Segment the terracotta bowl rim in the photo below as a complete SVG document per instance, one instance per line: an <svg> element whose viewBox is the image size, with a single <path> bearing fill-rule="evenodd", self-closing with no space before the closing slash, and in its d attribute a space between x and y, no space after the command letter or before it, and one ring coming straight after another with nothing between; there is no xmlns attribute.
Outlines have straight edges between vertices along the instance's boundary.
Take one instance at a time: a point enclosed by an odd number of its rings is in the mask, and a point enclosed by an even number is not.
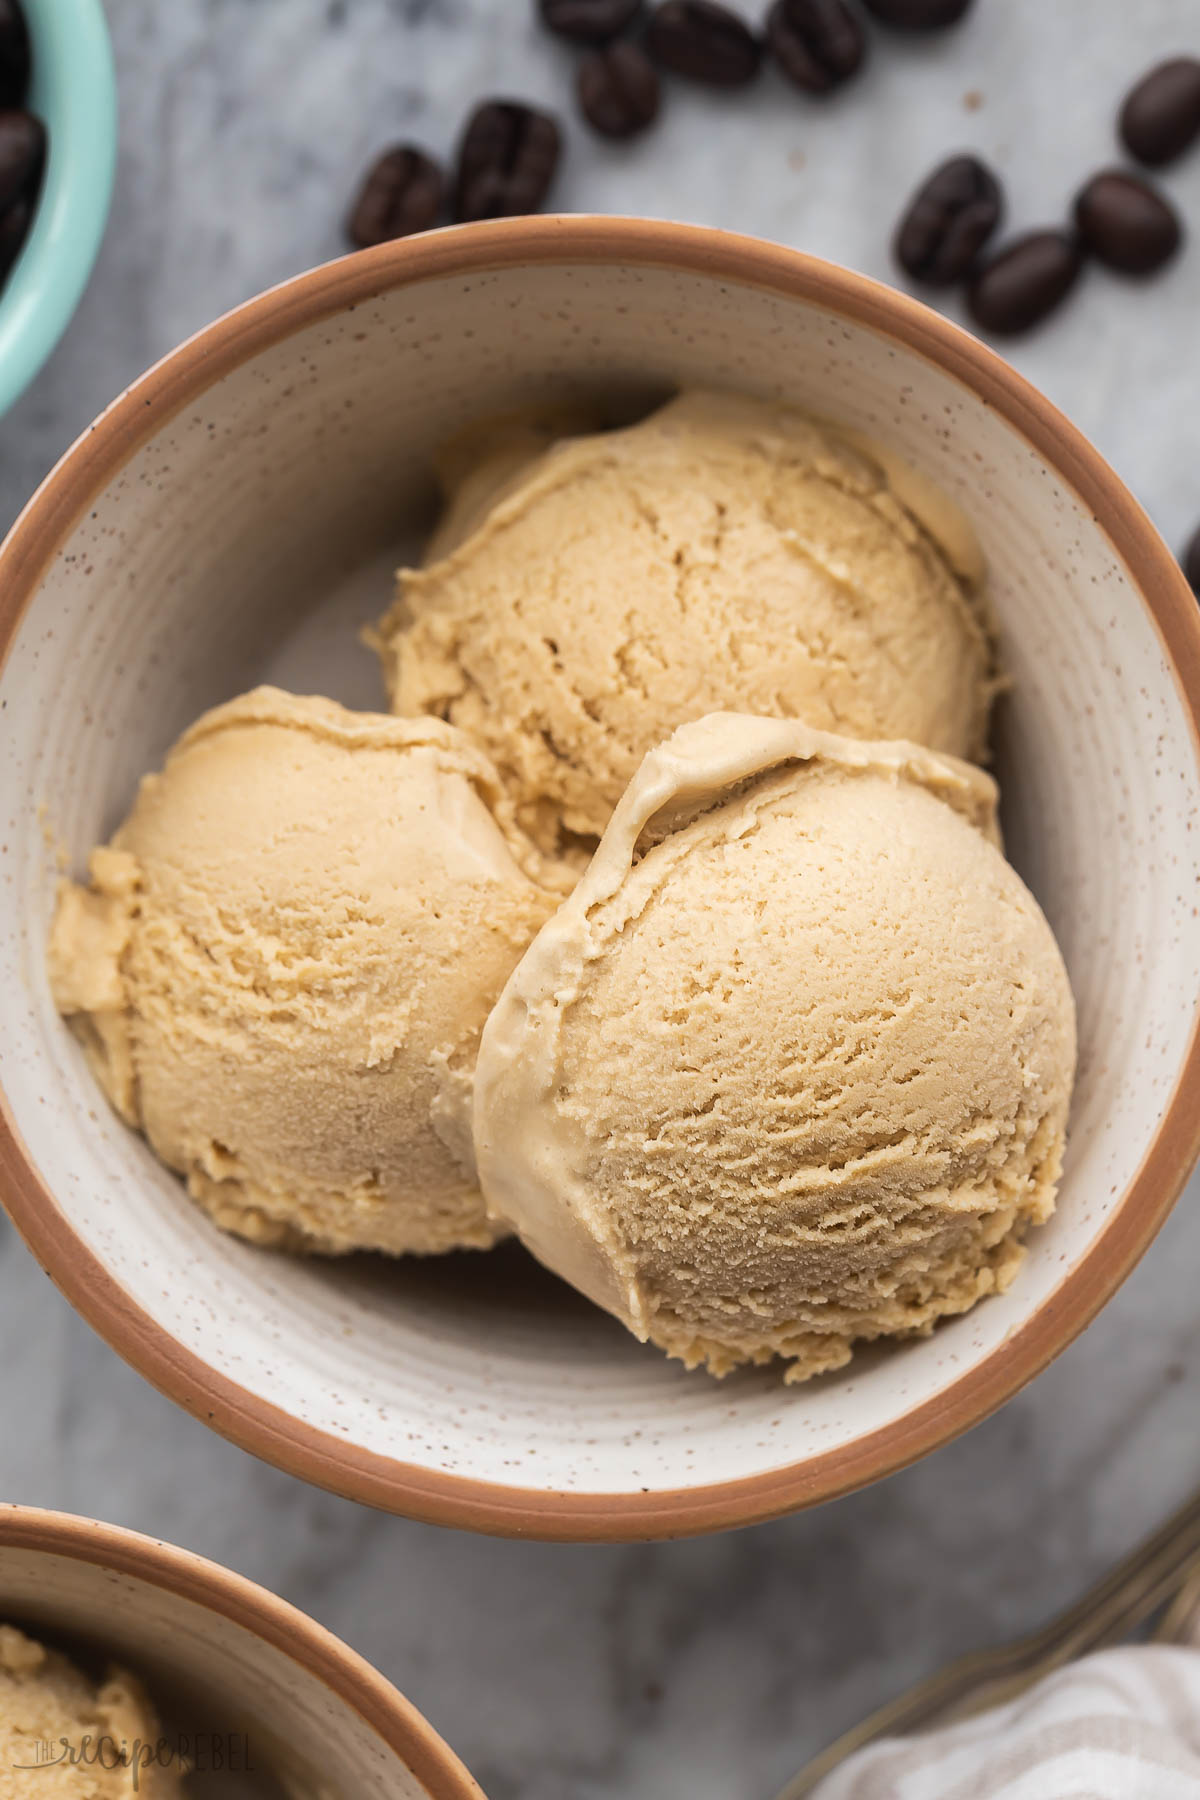
<svg viewBox="0 0 1200 1800"><path fill-rule="evenodd" d="M0 1196L35 1257L86 1321L161 1391L244 1449L307 1481L373 1506L440 1525L562 1541L620 1541L681 1536L757 1523L844 1494L910 1464L984 1419L1046 1367L1091 1320L1132 1270L1164 1222L1200 1151L1200 1004L1176 1083L1141 1163L1106 1224L1064 1282L1012 1334L935 1396L856 1440L778 1469L722 1482L668 1491L584 1492L519 1488L411 1465L346 1443L291 1416L214 1371L144 1312L80 1241L43 1182L0 1092ZM610 216L552 215L449 228L338 259L285 282L229 312L158 362L110 406L64 456L29 502L0 550L0 666L44 570L91 500L150 437L230 370L305 327L411 284L520 266L615 264L700 275L818 305L891 339L961 382L1020 433L1094 516L1126 567L1163 646L1190 723L1193 754L1200 766L1200 609L1174 557L1139 504L1094 447L1043 395L983 343L921 303L872 279L780 245L704 227Z"/></svg>
<svg viewBox="0 0 1200 1800"><path fill-rule="evenodd" d="M458 1758L413 1705L364 1658L311 1617L253 1581L186 1549L126 1528L80 1516L18 1504L0 1504L0 1551L15 1549L72 1559L129 1576L203 1607L242 1628L279 1651L317 1680L363 1720L425 1787L432 1800L485 1800L482 1791Z"/></svg>

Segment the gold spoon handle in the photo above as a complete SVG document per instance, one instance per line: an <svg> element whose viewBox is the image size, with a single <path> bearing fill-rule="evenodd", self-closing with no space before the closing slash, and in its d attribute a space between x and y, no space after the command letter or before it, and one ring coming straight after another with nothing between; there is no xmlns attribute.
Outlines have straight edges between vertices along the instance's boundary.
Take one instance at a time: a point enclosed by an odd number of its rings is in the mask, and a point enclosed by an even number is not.
<svg viewBox="0 0 1200 1800"><path fill-rule="evenodd" d="M1149 1635L1157 1642L1191 1642L1200 1632L1200 1493L1076 1604L1044 1628L1004 1647L966 1654L878 1710L812 1760L780 1794L777 1800L802 1800L854 1751L882 1737L909 1734L934 1725L948 1725L1015 1698L1047 1674L1085 1654L1123 1642L1161 1613Z"/></svg>

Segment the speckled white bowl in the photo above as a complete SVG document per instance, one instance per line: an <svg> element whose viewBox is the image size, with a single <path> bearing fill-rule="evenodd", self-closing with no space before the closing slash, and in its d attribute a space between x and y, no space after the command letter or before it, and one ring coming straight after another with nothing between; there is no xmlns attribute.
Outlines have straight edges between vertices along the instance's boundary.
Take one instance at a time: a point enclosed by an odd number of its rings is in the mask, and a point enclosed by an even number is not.
<svg viewBox="0 0 1200 1800"><path fill-rule="evenodd" d="M984 1416L1047 1363L1109 1297L1150 1240L1184 1181L1200 1136L1197 697L1200 693L1200 619L1175 562L1131 497L1076 431L989 350L917 303L858 277L765 243L650 222L545 217L440 233L331 264L263 296L195 337L113 405L43 486L0 554L3 882L0 892L0 1047L7 1126L0 1148L5 1200L35 1253L85 1316L148 1377L220 1431L295 1472L370 1502L446 1523L559 1537L667 1535L744 1523L830 1496L898 1467ZM945 488L973 519L986 552L1014 695L1005 703L999 756L1010 848L1057 928L1078 994L1082 1057L1062 1203L1011 1290L912 1346L860 1355L842 1374L793 1390L765 1369L720 1383L683 1371L505 1251L433 1264L291 1262L220 1235L101 1100L48 995L42 957L61 841L74 867L127 809L136 781L199 710L264 678L379 705L378 672L351 627L385 605L397 543L429 506L429 448L470 418L571 389L636 400L694 380L781 396L882 438Z"/></svg>
<svg viewBox="0 0 1200 1800"><path fill-rule="evenodd" d="M193 1738L196 1791L249 1800L320 1800L485 1800L473 1778L417 1711L356 1653L298 1610L242 1577L190 1553L136 1533L86 1519L14 1505L0 1505L0 1621L51 1641L99 1672L111 1657L146 1681L166 1736ZM213 1766L222 1755L229 1761L223 1772Z"/></svg>

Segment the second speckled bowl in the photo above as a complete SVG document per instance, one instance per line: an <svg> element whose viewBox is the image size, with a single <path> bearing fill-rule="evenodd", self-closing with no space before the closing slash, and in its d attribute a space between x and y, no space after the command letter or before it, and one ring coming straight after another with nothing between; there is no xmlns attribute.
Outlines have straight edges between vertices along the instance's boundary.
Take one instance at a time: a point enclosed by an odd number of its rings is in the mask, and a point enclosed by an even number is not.
<svg viewBox="0 0 1200 1800"><path fill-rule="evenodd" d="M84 1315L149 1378L223 1433L288 1469L363 1500L447 1524L569 1538L669 1535L747 1523L834 1495L897 1468L980 1419L1046 1365L1117 1288L1167 1214L1199 1145L1200 839L1199 624L1194 598L1147 518L1081 435L1006 365L965 333L898 293L781 248L703 230L615 219L541 218L447 231L346 259L274 290L196 336L113 405L41 489L0 554L1 794L6 825L0 906L3 1197L35 1253ZM572 392L647 399L695 381L783 397L886 441L960 502L983 540L1012 689L1000 755L1009 846L1059 934L1078 996L1081 1058L1061 1204L1011 1289L917 1343L859 1355L846 1371L794 1390L763 1369L718 1382L670 1363L505 1250L433 1263L297 1263L221 1235L103 1102L50 1001L42 958L57 876L51 829L76 868L127 809L137 778L201 709L264 678L378 706L379 673L352 630L386 604L398 542L428 510L430 448L473 417Z"/></svg>
<svg viewBox="0 0 1200 1800"><path fill-rule="evenodd" d="M145 1681L167 1740L164 1765L183 1754L225 1794L296 1800L485 1800L473 1778L417 1711L355 1652L287 1603L244 1578L182 1549L98 1521L21 1506L0 1505L0 1624L13 1624L100 1672L112 1659ZM44 1746L48 1771L85 1748L58 1742ZM125 1753L140 1768L142 1756L120 1743L104 1754ZM60 1777L47 1772L46 1786L58 1794Z"/></svg>

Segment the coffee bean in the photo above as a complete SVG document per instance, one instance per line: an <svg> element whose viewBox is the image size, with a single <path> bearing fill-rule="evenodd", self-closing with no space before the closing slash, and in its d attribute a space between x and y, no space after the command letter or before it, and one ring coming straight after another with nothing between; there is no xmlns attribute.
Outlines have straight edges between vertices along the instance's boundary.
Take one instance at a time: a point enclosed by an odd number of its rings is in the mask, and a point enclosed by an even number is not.
<svg viewBox="0 0 1200 1800"><path fill-rule="evenodd" d="M470 117L459 151L454 204L455 219L468 221L535 212L542 205L553 182L561 150L560 130L554 117L519 101L494 100L481 103Z"/></svg>
<svg viewBox="0 0 1200 1800"><path fill-rule="evenodd" d="M539 0L540 15L545 27L570 40L602 45L616 38L632 24L642 10L642 0Z"/></svg>
<svg viewBox="0 0 1200 1800"><path fill-rule="evenodd" d="M963 17L969 8L972 0L863 0L869 11L882 22L898 29L923 31L944 28L956 23Z"/></svg>
<svg viewBox="0 0 1200 1800"><path fill-rule="evenodd" d="M1082 250L1075 238L1057 230L1034 231L1013 241L978 272L966 293L969 309L976 322L993 333L1006 335L1022 332L1044 319L1065 297L1078 278L1083 262Z"/></svg>
<svg viewBox="0 0 1200 1800"><path fill-rule="evenodd" d="M897 230L893 248L897 262L913 278L934 285L944 285L967 278L984 243L998 225L1003 211L1003 194L998 180L984 164L971 155L960 155L940 165L914 194Z"/></svg>
<svg viewBox="0 0 1200 1800"><path fill-rule="evenodd" d="M1125 146L1139 161L1159 167L1182 155L1200 135L1200 61L1193 57L1180 57L1163 62L1147 73L1126 96L1119 114L1118 129Z"/></svg>
<svg viewBox="0 0 1200 1800"><path fill-rule="evenodd" d="M650 126L657 117L660 101L659 78L652 62L636 44L619 42L585 56L578 69L577 90L581 111L594 129L606 136L619 139L633 136Z"/></svg>
<svg viewBox="0 0 1200 1800"><path fill-rule="evenodd" d="M0 108L7 109L24 107L27 97L30 74L30 52L27 28L22 9L17 0L0 0Z"/></svg>
<svg viewBox="0 0 1200 1800"><path fill-rule="evenodd" d="M0 112L0 211L6 209L23 194L31 192L39 178L44 158L46 137L43 125L35 116L21 109Z"/></svg>
<svg viewBox="0 0 1200 1800"><path fill-rule="evenodd" d="M761 43L741 18L713 0L664 0L652 13L645 42L658 63L678 74L712 86L733 87L748 84L757 74L761 59Z"/></svg>
<svg viewBox="0 0 1200 1800"><path fill-rule="evenodd" d="M1182 226L1172 206L1144 180L1116 169L1097 173L1078 194L1075 204L1075 221L1085 245L1104 263L1127 274L1144 275L1157 270L1176 253L1182 238Z"/></svg>
<svg viewBox="0 0 1200 1800"><path fill-rule="evenodd" d="M860 23L843 0L774 0L766 18L766 37L769 48L786 75L800 87L813 92L827 92L850 78L861 65L866 49L866 36Z"/></svg>
<svg viewBox="0 0 1200 1800"><path fill-rule="evenodd" d="M1197 528L1187 546L1181 559L1184 572L1194 591L1200 596L1200 528Z"/></svg>
<svg viewBox="0 0 1200 1800"><path fill-rule="evenodd" d="M0 215L0 281L4 280L15 262L27 235L31 223L34 207L31 199L23 197L15 202Z"/></svg>
<svg viewBox="0 0 1200 1800"><path fill-rule="evenodd" d="M445 193L445 180L441 169L428 155L415 146L401 144L384 153L367 172L347 225L348 237L357 247L368 247L428 229L437 223Z"/></svg>

